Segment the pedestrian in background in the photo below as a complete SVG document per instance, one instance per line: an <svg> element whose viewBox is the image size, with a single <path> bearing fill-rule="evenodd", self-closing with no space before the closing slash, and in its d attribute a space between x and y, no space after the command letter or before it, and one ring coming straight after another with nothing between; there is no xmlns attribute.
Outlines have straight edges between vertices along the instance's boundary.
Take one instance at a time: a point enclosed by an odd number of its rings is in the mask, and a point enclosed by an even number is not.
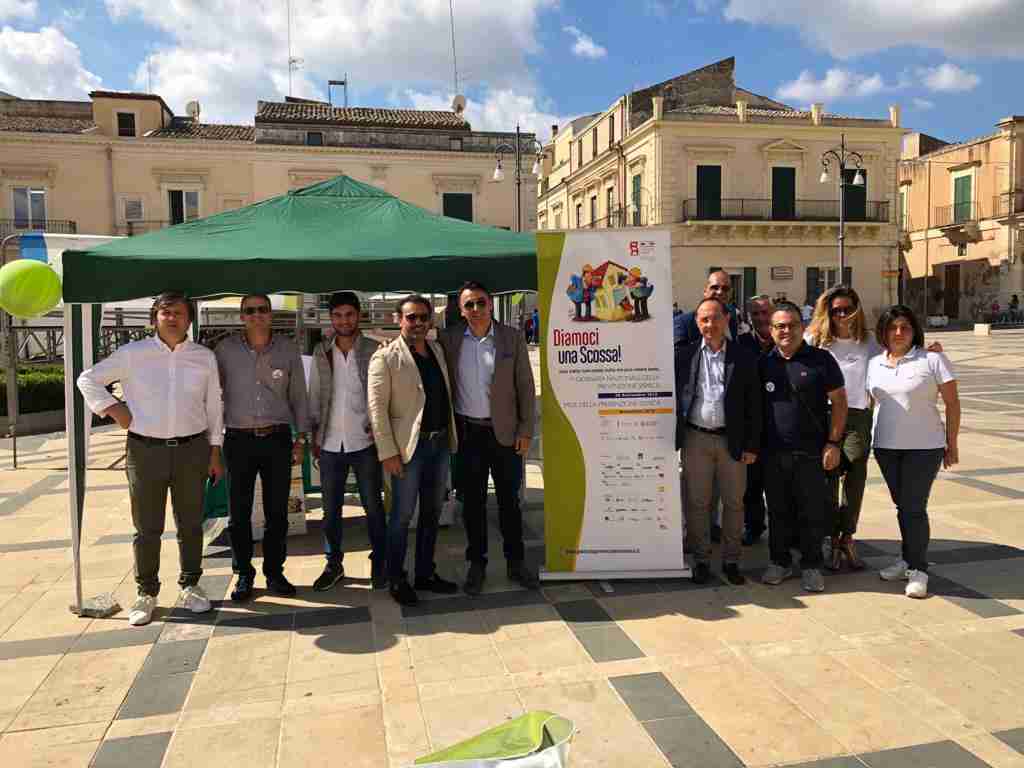
<svg viewBox="0 0 1024 768"><path fill-rule="evenodd" d="M887 581L907 580L905 595L921 599L927 595L930 528L927 506L931 488L940 466L951 467L959 461L958 445L961 411L956 382L949 362L943 354L925 350L923 328L911 309L903 305L897 305L882 313L875 334L885 352L873 358L868 369L867 388L875 402L873 441L875 456L896 507L902 542L902 554L898 561L880 571L880 577ZM940 395L945 406L945 425L936 404Z"/></svg>

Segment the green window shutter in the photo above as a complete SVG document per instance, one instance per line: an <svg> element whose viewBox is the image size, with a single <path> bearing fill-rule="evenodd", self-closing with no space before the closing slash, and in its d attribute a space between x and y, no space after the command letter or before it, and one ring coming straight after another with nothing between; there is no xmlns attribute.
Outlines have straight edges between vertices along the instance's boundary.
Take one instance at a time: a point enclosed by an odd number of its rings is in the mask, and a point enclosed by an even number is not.
<svg viewBox="0 0 1024 768"><path fill-rule="evenodd" d="M789 167L773 167L772 172L772 219L777 220L792 220L795 216L795 195L796 169Z"/></svg>
<svg viewBox="0 0 1024 768"><path fill-rule="evenodd" d="M970 220L973 218L971 214L972 202L972 177L968 175L957 177L954 181L954 214L953 221L957 223Z"/></svg>
<svg viewBox="0 0 1024 768"><path fill-rule="evenodd" d="M640 174L637 174L632 177L632 191L633 213L633 226L642 226L641 205L641 182L642 178Z"/></svg>
<svg viewBox="0 0 1024 768"><path fill-rule="evenodd" d="M751 297L757 294L757 267L744 267L743 272L743 308L745 309Z"/></svg>
<svg viewBox="0 0 1024 768"><path fill-rule="evenodd" d="M697 219L721 219L721 166L715 165L698 165L697 170Z"/></svg>
<svg viewBox="0 0 1024 768"><path fill-rule="evenodd" d="M852 267L846 266L843 268L842 283L849 287L853 287L852 276Z"/></svg>
<svg viewBox="0 0 1024 768"><path fill-rule="evenodd" d="M845 202L844 207L844 218L848 221L866 221L866 211L868 175L866 170L860 169L860 173L864 181L863 185L857 187L853 182L858 170L850 168L843 172Z"/></svg>
<svg viewBox="0 0 1024 768"><path fill-rule="evenodd" d="M806 301L813 305L816 301L819 295L819 290L820 270L816 267L808 267L806 275Z"/></svg>

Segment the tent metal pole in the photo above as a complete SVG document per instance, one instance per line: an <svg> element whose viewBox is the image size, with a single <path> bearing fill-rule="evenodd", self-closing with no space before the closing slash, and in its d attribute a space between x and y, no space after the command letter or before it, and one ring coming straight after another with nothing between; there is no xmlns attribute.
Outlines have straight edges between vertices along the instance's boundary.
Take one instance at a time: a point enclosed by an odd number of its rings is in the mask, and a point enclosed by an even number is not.
<svg viewBox="0 0 1024 768"><path fill-rule="evenodd" d="M78 411L85 406L76 387L75 359L81 359L83 341L81 315L81 305L64 304L64 369L68 474L68 506L70 520L76 614L82 615L83 602L80 555L81 523L81 505L84 500L84 494L80 492L84 479L85 467L79 464L79 444L83 437L79 429Z"/></svg>

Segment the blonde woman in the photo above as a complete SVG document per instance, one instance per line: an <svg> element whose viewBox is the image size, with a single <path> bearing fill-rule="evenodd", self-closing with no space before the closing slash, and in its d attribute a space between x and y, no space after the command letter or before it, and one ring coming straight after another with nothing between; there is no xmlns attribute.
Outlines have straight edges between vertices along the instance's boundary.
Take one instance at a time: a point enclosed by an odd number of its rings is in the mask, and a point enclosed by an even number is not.
<svg viewBox="0 0 1024 768"><path fill-rule="evenodd" d="M863 500L871 444L872 412L866 381L869 360L883 350L867 330L860 298L854 289L839 284L818 298L805 338L808 343L831 353L843 372L849 407L844 436L840 447L843 459L838 470L827 475L828 494L831 522L831 555L826 560L826 567L838 571L845 561L852 570L861 570L866 566L858 556L854 539Z"/></svg>

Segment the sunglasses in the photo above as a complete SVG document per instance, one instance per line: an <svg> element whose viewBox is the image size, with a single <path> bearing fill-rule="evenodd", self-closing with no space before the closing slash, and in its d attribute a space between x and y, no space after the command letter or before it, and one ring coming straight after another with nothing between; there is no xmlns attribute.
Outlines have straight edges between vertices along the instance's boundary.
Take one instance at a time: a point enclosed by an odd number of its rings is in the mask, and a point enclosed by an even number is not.
<svg viewBox="0 0 1024 768"><path fill-rule="evenodd" d="M264 305L260 305L258 306L252 306L241 309L242 315L251 316L257 314L263 315L271 313L271 307Z"/></svg>
<svg viewBox="0 0 1024 768"><path fill-rule="evenodd" d="M833 307L829 309L829 314L834 317L846 317L855 315L858 311L856 307L847 307Z"/></svg>
<svg viewBox="0 0 1024 768"><path fill-rule="evenodd" d="M479 299L477 300L472 300L468 301L463 305L465 309L469 311L476 310L482 310L487 308L487 299Z"/></svg>
<svg viewBox="0 0 1024 768"><path fill-rule="evenodd" d="M420 314L414 313L410 313L403 316L408 323L413 324L419 322L424 324L429 322L430 318L430 313L424 313Z"/></svg>
<svg viewBox="0 0 1024 768"><path fill-rule="evenodd" d="M783 323L779 323L777 324L772 324L772 329L782 332L783 331L790 330L794 331L799 330L803 327L801 323L791 323L787 324Z"/></svg>

